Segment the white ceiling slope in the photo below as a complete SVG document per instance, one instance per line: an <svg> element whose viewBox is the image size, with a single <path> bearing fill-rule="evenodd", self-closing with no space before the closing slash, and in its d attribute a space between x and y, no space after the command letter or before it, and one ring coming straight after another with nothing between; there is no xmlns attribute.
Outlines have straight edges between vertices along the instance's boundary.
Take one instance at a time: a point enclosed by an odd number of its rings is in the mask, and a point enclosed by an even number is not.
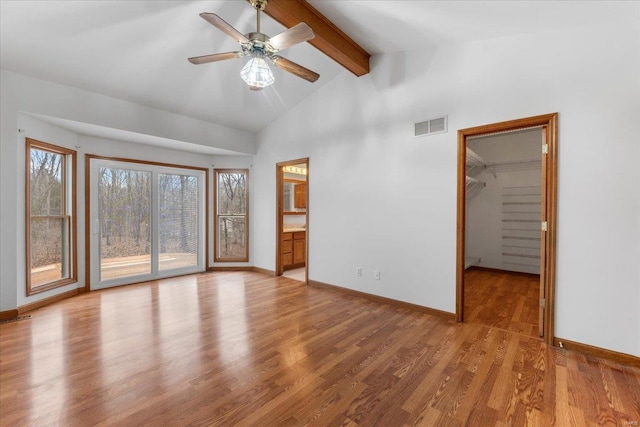
<svg viewBox="0 0 640 427"><path fill-rule="evenodd" d="M260 92L250 92L238 75L245 61L241 59L195 66L189 63L187 57L236 50L237 43L198 16L203 11L216 13L242 32L255 31L255 12L245 0L215 1L130 1L96 0L42 1L0 0L0 67L14 72L99 93L143 105L250 132L257 132L340 73L346 71L309 44L298 45L284 52L284 56L321 74L320 80L313 84L274 68L276 84ZM629 2L593 1L383 1L310 0L311 4L371 53L381 54L452 43L600 23L624 19L629 10ZM264 14L261 31L272 36L286 29Z"/></svg>

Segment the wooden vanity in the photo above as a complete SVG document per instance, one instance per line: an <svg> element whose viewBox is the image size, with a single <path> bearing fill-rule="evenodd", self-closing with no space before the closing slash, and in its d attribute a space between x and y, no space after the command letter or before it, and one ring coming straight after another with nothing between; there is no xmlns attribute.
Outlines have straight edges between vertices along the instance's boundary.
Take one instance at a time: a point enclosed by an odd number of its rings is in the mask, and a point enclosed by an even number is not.
<svg viewBox="0 0 640 427"><path fill-rule="evenodd" d="M281 257L282 257L283 269L286 270L305 266L306 254L306 230L294 229L296 230L285 230L282 235L282 242L281 246L282 250Z"/></svg>

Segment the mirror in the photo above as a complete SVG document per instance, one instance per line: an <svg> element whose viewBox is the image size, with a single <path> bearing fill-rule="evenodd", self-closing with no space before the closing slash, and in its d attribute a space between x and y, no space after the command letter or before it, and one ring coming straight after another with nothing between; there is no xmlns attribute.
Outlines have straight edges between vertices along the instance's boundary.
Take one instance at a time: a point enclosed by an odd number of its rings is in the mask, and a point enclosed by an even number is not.
<svg viewBox="0 0 640 427"><path fill-rule="evenodd" d="M292 180L284 180L283 185L283 209L284 213L302 213L306 212L306 181L300 181Z"/></svg>

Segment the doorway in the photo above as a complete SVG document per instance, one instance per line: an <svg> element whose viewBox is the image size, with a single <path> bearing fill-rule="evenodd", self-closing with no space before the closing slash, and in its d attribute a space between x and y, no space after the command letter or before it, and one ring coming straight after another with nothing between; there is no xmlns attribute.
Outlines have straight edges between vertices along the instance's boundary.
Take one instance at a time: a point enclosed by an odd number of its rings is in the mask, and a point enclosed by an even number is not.
<svg viewBox="0 0 640 427"><path fill-rule="evenodd" d="M538 318L538 333L548 345L553 343L555 280L555 263L557 152L557 113L538 116L464 129L458 132L458 199L457 222L457 278L456 317L459 322L478 318L475 313L465 313L465 290L471 292L477 281L489 279L497 283L505 281L506 270L519 272L508 275L511 285L518 283L528 289L523 296L523 301L529 301L530 309ZM540 189L533 189L531 185L500 185L500 209L518 204L517 209L508 209L499 216L504 228L496 231L502 238L501 245L505 245L507 249L501 247L494 250L501 258L498 268L483 268L481 273L465 274L470 266L483 264L480 259L466 250L470 247L467 212L469 198L486 184L468 172L478 163L485 163L484 168L490 163L469 149L491 135L502 135L513 132L535 135L539 138L538 148L541 155L538 169ZM534 210L517 212L527 205ZM537 290L537 298L530 293L533 288ZM494 161L493 173L495 177L496 169ZM485 260L485 264L491 265L490 260ZM472 294L467 293L471 303ZM464 286L468 280L468 289Z"/></svg>
<svg viewBox="0 0 640 427"><path fill-rule="evenodd" d="M308 283L308 209L309 193L308 189L309 171L309 158L305 158L277 163L276 168L277 201L276 206L276 276L284 276Z"/></svg>

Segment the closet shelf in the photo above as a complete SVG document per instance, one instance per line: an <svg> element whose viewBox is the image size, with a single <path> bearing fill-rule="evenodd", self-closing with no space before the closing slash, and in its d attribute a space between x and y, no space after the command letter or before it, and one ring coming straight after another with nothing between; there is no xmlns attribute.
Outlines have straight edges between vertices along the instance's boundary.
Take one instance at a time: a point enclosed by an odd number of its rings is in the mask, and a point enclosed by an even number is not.
<svg viewBox="0 0 640 427"><path fill-rule="evenodd" d="M483 158L476 153L474 151L467 147L466 152L466 160L467 166L466 170L468 175L473 171L477 169L485 169L489 168L490 172L496 177L495 171L490 168L490 164L486 162Z"/></svg>
<svg viewBox="0 0 640 427"><path fill-rule="evenodd" d="M480 181L472 177L468 176L466 176L466 191L468 196L474 188L475 189L476 187L483 188L486 186L486 182Z"/></svg>
<svg viewBox="0 0 640 427"><path fill-rule="evenodd" d="M493 170L501 172L509 171L528 170L535 170L541 168L541 159L528 159L524 160L520 160L504 162L499 162L489 165Z"/></svg>
<svg viewBox="0 0 640 427"><path fill-rule="evenodd" d="M472 150L471 149L467 147L466 153L467 159L467 164L468 168L471 164L472 167L480 166L478 167L486 167L488 164L485 160Z"/></svg>
<svg viewBox="0 0 640 427"><path fill-rule="evenodd" d="M472 177L468 176L466 176L466 184L468 185L472 184L476 184L480 182L476 179Z"/></svg>

